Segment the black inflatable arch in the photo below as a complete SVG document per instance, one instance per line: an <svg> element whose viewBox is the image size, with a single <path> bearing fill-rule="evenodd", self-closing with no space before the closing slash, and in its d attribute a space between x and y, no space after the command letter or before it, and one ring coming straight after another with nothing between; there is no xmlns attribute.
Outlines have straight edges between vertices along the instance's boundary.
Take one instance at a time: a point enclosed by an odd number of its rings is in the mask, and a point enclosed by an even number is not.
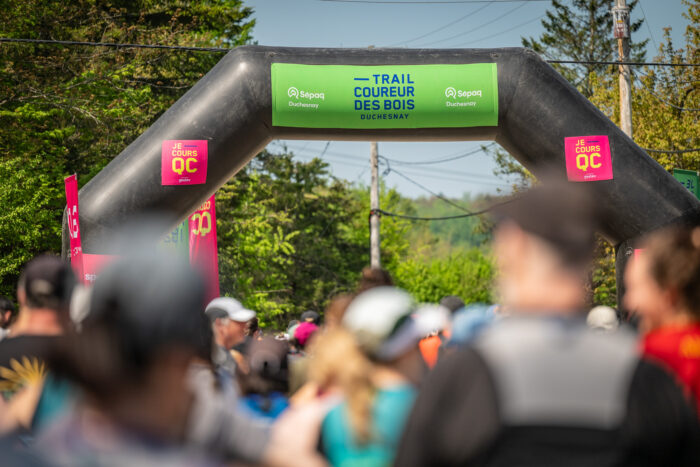
<svg viewBox="0 0 700 467"><path fill-rule="evenodd" d="M84 251L98 254L97 239L137 215L158 210L176 225L235 174L273 139L415 141L495 140L535 175L552 170L559 171L565 178L564 137L584 135L609 135L615 179L585 183L588 189L615 214L600 232L617 248L618 277L631 250L630 246L640 235L670 223L700 220L700 203L590 102L533 51L520 48L484 49L335 49L244 46L232 50L202 79L80 191L80 223ZM496 63L498 71L498 126L489 127L358 130L353 129L276 127L272 125L271 68L272 63L288 63L322 65L406 65ZM206 184L182 186L161 186L161 142L170 139L208 140L209 156ZM64 225L64 246L68 238Z"/></svg>

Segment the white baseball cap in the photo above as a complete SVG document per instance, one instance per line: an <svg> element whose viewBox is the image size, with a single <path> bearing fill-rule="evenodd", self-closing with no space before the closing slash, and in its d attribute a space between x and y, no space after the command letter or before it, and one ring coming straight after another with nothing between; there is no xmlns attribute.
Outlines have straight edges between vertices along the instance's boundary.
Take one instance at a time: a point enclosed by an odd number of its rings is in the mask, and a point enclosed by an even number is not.
<svg viewBox="0 0 700 467"><path fill-rule="evenodd" d="M370 289L362 293L352 301L343 317L342 325L353 333L363 349L369 356L381 361L390 361L397 358L416 345L420 339L426 336L436 329L443 327L449 313L446 308L439 306L427 306L417 307L411 296L400 288L383 286Z"/></svg>
<svg viewBox="0 0 700 467"><path fill-rule="evenodd" d="M255 312L246 308L236 299L229 297L217 297L210 302L205 309L205 313L212 321L218 318L228 318L234 321L241 322L247 322L256 316Z"/></svg>

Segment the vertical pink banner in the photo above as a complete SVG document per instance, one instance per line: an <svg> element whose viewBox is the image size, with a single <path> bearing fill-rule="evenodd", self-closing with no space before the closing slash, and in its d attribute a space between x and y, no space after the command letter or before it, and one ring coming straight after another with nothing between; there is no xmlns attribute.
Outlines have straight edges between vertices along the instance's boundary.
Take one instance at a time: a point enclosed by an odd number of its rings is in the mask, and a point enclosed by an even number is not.
<svg viewBox="0 0 700 467"><path fill-rule="evenodd" d="M217 243L216 224L215 195L213 195L189 217L189 241L190 263L197 268L203 275L206 282L206 303L219 296L219 277Z"/></svg>
<svg viewBox="0 0 700 467"><path fill-rule="evenodd" d="M162 185L180 185L203 184L206 182L208 157L208 140L166 140L162 142L161 167L161 177Z"/></svg>
<svg viewBox="0 0 700 467"><path fill-rule="evenodd" d="M74 174L64 179L66 198L67 221L70 240L70 255L72 268L79 279L83 282L83 258L79 223L78 190L77 175Z"/></svg>
<svg viewBox="0 0 700 467"><path fill-rule="evenodd" d="M582 182L613 179L613 173L609 140L608 136L604 135L599 135L595 136L587 136L565 137L565 151L567 175L569 181Z"/></svg>

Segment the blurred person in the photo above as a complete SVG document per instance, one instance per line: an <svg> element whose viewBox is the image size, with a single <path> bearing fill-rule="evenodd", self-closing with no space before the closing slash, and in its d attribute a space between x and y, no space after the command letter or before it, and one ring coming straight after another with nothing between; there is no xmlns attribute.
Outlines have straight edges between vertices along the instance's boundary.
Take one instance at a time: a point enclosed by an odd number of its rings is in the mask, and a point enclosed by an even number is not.
<svg viewBox="0 0 700 467"><path fill-rule="evenodd" d="M290 394L295 394L307 384L308 362L306 348L319 329L319 327L311 321L303 321L294 328L292 343L293 350L289 355L289 365L290 371L289 384Z"/></svg>
<svg viewBox="0 0 700 467"><path fill-rule="evenodd" d="M319 328L314 322L310 321L306 321L301 323L295 328L294 333L294 338L298 346L303 354L307 345L310 341Z"/></svg>
<svg viewBox="0 0 700 467"><path fill-rule="evenodd" d="M55 465L153 465L163 462L173 465L208 465L206 455L186 452L184 444L188 418L193 399L187 379L191 361L201 353L202 328L207 328L206 320L201 310L205 290L201 278L187 266L174 259L143 257L119 260L104 269L94 284L89 314L83 321L83 332L52 354L52 363L58 373L67 377L79 385L85 395L73 411L44 432L36 445Z"/></svg>
<svg viewBox="0 0 700 467"><path fill-rule="evenodd" d="M10 327L15 320L17 315L17 311L12 301L4 296L0 296L0 340L1 340L8 335Z"/></svg>
<svg viewBox="0 0 700 467"><path fill-rule="evenodd" d="M0 397L7 402L6 412L0 423L0 431L6 432L18 429L31 430L40 426L65 407L68 396L68 388L60 382L49 376L49 367L46 363L46 358L63 335L74 330L69 315L69 305L76 279L69 265L58 257L45 255L37 257L27 263L20 276L17 289L19 313L8 337L0 341Z"/></svg>
<svg viewBox="0 0 700 467"><path fill-rule="evenodd" d="M423 305L423 306L432 308L434 313L440 314L442 318L439 322L435 323L435 328L431 331L429 335L420 340L418 347L425 363L430 369L434 368L440 354L441 350L449 335L450 322L452 311L444 305Z"/></svg>
<svg viewBox="0 0 700 467"><path fill-rule="evenodd" d="M394 284L393 280L389 272L382 268L366 267L362 270L360 279L357 288L357 294L361 293L375 287L384 286L393 286Z"/></svg>
<svg viewBox="0 0 700 467"><path fill-rule="evenodd" d="M284 343L267 337L249 343L244 353L249 370L247 374L238 374L238 379L241 390L240 406L248 413L254 416L272 420L276 419L289 405L288 399L286 395L289 389L289 377L287 356L288 346Z"/></svg>
<svg viewBox="0 0 700 467"><path fill-rule="evenodd" d="M625 305L631 311L637 314L640 320L640 329L643 333L642 348L644 355L670 369L682 383L687 393L694 398L696 406L700 409L700 228L671 227L653 234L644 241L641 253L632 259L625 275L626 292Z"/></svg>
<svg viewBox="0 0 700 467"><path fill-rule="evenodd" d="M596 466L639 466L696 465L700 458L697 419L671 376L663 369L638 357L634 335L623 330L615 333L595 333L588 330L583 319L586 301L585 286L593 250L597 214L592 199L577 185L548 181L499 208L493 247L499 271L497 282L500 299L507 316L488 328L469 346L446 356L424 382L404 433L395 466L443 465Z"/></svg>
<svg viewBox="0 0 700 467"><path fill-rule="evenodd" d="M324 312L325 328L332 328L340 324L347 308L353 299L355 295L346 293L337 295L331 299Z"/></svg>
<svg viewBox="0 0 700 467"><path fill-rule="evenodd" d="M445 346L447 350L462 346L471 342L495 320L497 315L496 311L497 305L477 304L472 304L457 311L453 316L451 327L451 335Z"/></svg>
<svg viewBox="0 0 700 467"><path fill-rule="evenodd" d="M607 306L597 306L589 311L586 318L586 322L589 328L595 330L608 332L617 330L619 326L619 321L616 310Z"/></svg>
<svg viewBox="0 0 700 467"><path fill-rule="evenodd" d="M229 297L217 297L207 305L205 312L211 323L216 345L214 360L215 365L228 373L233 378L236 372L236 366L244 360L239 355L237 361L230 352L235 346L244 342L247 323L257 316L255 312L247 309L236 299Z"/></svg>
<svg viewBox="0 0 700 467"><path fill-rule="evenodd" d="M321 319L320 314L312 310L308 310L304 312L303 312L301 316L301 322L310 322L316 325L316 326L320 326L321 322Z"/></svg>
<svg viewBox="0 0 700 467"><path fill-rule="evenodd" d="M58 373L70 379L82 389L84 395L72 411L41 434L36 446L56 465L97 465L104 466L139 465L211 465L221 459L260 463L271 455L279 456L269 444L269 426L253 423L236 413L232 404L222 396L211 368L212 330L203 310L204 284L200 276L179 258L162 254L120 259L104 269L96 281L92 292L89 315L83 320L83 332L57 348L49 360Z"/></svg>
<svg viewBox="0 0 700 467"><path fill-rule="evenodd" d="M416 393L416 387L426 370L418 349L419 339L434 326L434 322L414 315L416 307L409 294L397 288L384 286L373 288L361 294L350 304L343 317L342 326L334 328L319 336L312 345L312 355L310 359L310 379L318 384L320 395L340 396L341 400L330 409L322 421L318 447L331 465L356 465L371 466L388 465L393 461L404 424Z"/></svg>

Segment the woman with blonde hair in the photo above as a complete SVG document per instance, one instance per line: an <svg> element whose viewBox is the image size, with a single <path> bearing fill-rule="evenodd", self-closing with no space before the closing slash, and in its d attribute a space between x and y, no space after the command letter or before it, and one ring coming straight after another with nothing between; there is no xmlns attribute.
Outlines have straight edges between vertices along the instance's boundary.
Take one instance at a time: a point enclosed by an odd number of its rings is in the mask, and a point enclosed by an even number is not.
<svg viewBox="0 0 700 467"><path fill-rule="evenodd" d="M340 402L334 405L326 415L321 425L319 447L331 465L357 465L370 466L389 465L393 462L401 433L416 394L416 387L426 370L418 349L418 342L427 332L428 323L416 316L414 302L407 293L397 288L384 286L374 288L360 294L351 302L342 318L341 325L333 328L318 336L310 351L309 377L322 391L330 391L341 395Z"/></svg>

